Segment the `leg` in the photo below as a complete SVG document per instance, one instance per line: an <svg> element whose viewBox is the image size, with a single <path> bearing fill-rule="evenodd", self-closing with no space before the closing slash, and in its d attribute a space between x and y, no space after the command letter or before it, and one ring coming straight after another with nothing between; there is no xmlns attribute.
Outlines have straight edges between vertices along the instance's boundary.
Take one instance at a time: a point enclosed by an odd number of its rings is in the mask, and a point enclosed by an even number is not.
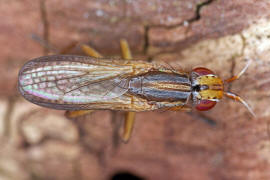
<svg viewBox="0 0 270 180"><path fill-rule="evenodd" d="M92 110L78 110L76 111L66 111L65 116L66 114L66 117L70 118L74 118L88 114L92 113L94 111ZM100 54L94 49L89 46L85 45L82 45L81 47L84 52L88 55L94 57L99 58L104 57Z"/></svg>
<svg viewBox="0 0 270 180"><path fill-rule="evenodd" d="M67 111L65 112L65 116L69 118L74 118L88 114L89 114L93 112L93 110L77 110L73 111Z"/></svg>
<svg viewBox="0 0 270 180"><path fill-rule="evenodd" d="M123 130L122 138L123 142L127 143L129 139L130 139L134 124L135 116L135 112L126 112Z"/></svg>
<svg viewBox="0 0 270 180"><path fill-rule="evenodd" d="M122 57L127 60L128 60L132 59L132 55L128 45L128 43L125 39L121 39L120 42L121 49L122 53Z"/></svg>
<svg viewBox="0 0 270 180"><path fill-rule="evenodd" d="M103 56L94 49L89 46L85 45L82 45L81 47L85 54L89 55L90 56L98 58L102 58Z"/></svg>
<svg viewBox="0 0 270 180"><path fill-rule="evenodd" d="M134 124L135 116L135 112L127 112L125 118L125 120L123 129L122 140L126 143L127 143L129 139L130 139ZM127 41L123 39L121 39L120 42L121 49L123 58L129 60L127 59L132 59L131 51L130 50Z"/></svg>

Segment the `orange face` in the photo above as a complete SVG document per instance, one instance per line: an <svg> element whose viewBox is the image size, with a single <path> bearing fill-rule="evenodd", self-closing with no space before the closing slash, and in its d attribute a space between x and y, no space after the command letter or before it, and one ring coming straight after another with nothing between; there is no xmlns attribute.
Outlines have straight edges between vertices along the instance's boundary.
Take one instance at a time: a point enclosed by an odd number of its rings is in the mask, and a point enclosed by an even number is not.
<svg viewBox="0 0 270 180"><path fill-rule="evenodd" d="M211 100L216 101L220 99L222 99L223 93L223 81L218 77L214 75L202 75L204 76L199 76L197 79L198 83L201 87L201 91L200 89L198 98L203 99Z"/></svg>
<svg viewBox="0 0 270 180"><path fill-rule="evenodd" d="M210 70L205 68L194 68L191 75L192 81L192 86L193 90L192 93L193 97L193 101L196 105L196 109L203 111L208 110L214 107L217 101L218 102L223 96L223 81Z"/></svg>

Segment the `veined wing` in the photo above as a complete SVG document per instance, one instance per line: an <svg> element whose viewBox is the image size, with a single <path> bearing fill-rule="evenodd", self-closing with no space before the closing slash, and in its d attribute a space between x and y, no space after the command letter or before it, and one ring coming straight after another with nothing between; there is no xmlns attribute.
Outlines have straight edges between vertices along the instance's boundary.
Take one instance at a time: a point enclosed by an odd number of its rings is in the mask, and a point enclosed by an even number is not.
<svg viewBox="0 0 270 180"><path fill-rule="evenodd" d="M48 107L60 109L72 109L71 104L74 105L74 109L82 109L79 105L91 103L97 103L100 101L104 101L121 96L128 90L128 76L138 73L146 72L154 66L149 63L134 63L122 60L118 60L98 59L90 57L65 55L55 55L53 56L44 56L30 61L24 65L19 74L19 79L18 86L21 93L26 99L36 104Z"/></svg>

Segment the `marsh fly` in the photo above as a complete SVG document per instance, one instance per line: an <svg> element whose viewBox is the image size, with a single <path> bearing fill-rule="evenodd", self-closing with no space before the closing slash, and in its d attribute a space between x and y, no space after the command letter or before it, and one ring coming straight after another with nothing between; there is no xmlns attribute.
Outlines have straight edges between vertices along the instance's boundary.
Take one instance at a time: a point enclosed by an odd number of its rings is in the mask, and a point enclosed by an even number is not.
<svg viewBox="0 0 270 180"><path fill-rule="evenodd" d="M224 91L223 85L236 79L241 76L247 68L249 63L245 67L238 75L224 81L207 68L196 68L189 72L178 71L167 68L158 64L141 61L132 61L112 59L95 58L86 56L64 55L53 55L36 58L26 63L19 72L18 88L23 97L34 104L50 108L64 110L87 110L104 109L126 111L147 111L165 108L173 110L189 110L192 103L198 111L203 111L208 110L214 107L217 102L224 96L234 99L244 104L250 112L254 115L250 107L238 96L229 92Z"/></svg>
<svg viewBox="0 0 270 180"><path fill-rule="evenodd" d="M202 67L196 68L189 72L168 68L160 64L141 61L133 60L126 40L121 40L120 43L123 59L116 59L102 58L102 55L89 46L83 45L82 48L88 56L64 55L56 55L40 57L27 62L21 69L19 73L18 84L18 88L23 97L34 104L54 109L67 110L66 116L72 118L87 114L95 110L111 110L126 111L126 115L122 137L123 142L127 142L130 138L134 124L135 112L156 110L161 109L179 111L189 111L193 105L198 111L205 111L214 107L219 100L226 96L242 103L248 109L251 114L255 116L252 110L245 101L238 96L232 93L224 91L224 84L229 83L239 78L247 69L251 61L250 60L239 74L224 81L216 75L211 70Z"/></svg>

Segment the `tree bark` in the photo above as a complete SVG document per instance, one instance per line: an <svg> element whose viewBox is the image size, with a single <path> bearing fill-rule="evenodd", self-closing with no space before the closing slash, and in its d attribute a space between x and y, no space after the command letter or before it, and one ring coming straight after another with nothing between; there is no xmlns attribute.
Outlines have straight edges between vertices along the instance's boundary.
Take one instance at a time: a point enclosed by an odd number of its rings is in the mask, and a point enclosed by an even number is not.
<svg viewBox="0 0 270 180"><path fill-rule="evenodd" d="M7 157L6 161L15 162L12 166L17 167L14 171L8 171L7 165L2 167L7 173L0 176L27 179L33 177L59 179L109 179L115 175L125 172L147 179L270 179L270 150L268 120L270 116L269 111L270 37L270 4L268 0L188 0L169 0L165 1L153 0L124 1L118 0L81 0L77 1L45 0L36 1L24 0L4 1L0 1L0 59L0 91L3 123L11 125L10 133L3 138L1 149L1 157ZM245 58L251 59L252 63L245 74L237 81L225 88L238 94L249 103L257 116L254 120L243 105L227 99L222 100L213 110L201 113L195 111L191 113L177 112L152 112L138 113L132 138L128 144L121 144L117 138L121 113L115 115L108 111L99 111L72 121L65 119L62 112L50 110L32 105L24 100L18 95L16 87L18 69L28 60L49 53L59 53L60 50L74 42L81 44L89 44L105 56L120 56L120 48L119 41L122 37L128 41L135 58L150 61L161 60L187 71L199 66L207 67L225 79L239 72L246 64ZM77 45L68 53L75 54L82 54L82 50Z"/></svg>

